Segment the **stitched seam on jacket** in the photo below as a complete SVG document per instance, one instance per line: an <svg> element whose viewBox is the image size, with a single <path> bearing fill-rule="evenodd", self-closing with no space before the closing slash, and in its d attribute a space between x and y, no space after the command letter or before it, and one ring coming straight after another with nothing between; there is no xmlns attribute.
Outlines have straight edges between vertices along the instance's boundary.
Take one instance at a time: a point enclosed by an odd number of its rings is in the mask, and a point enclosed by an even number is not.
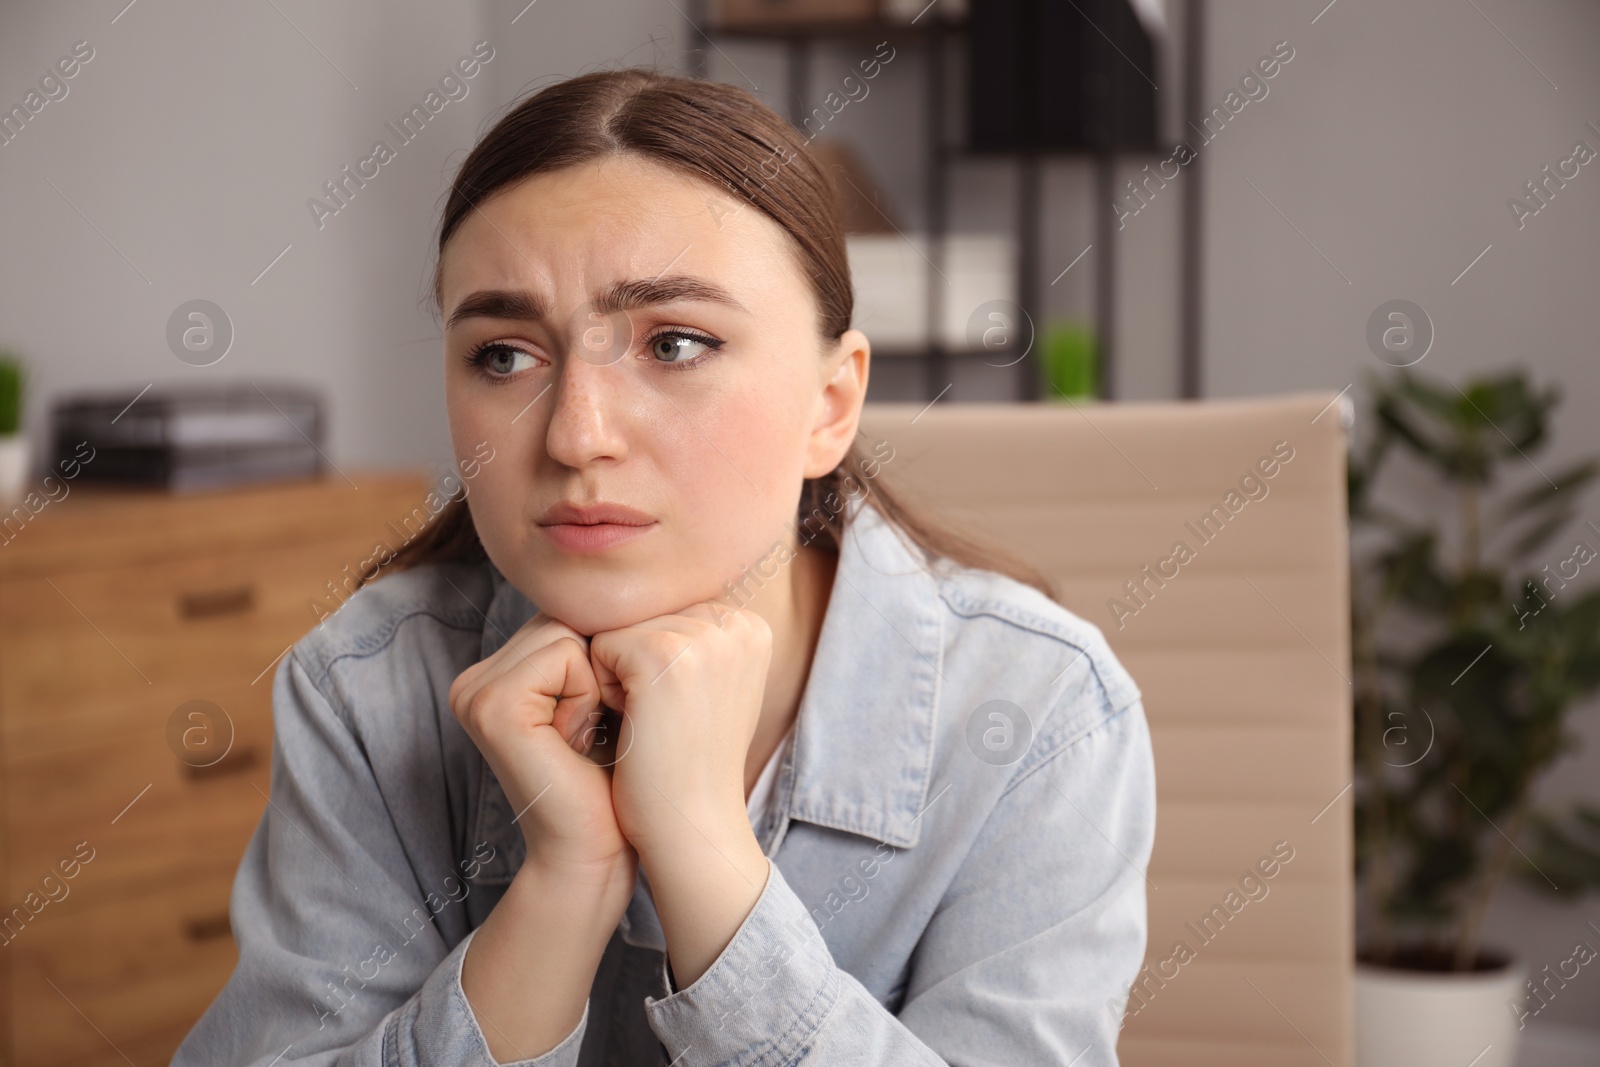
<svg viewBox="0 0 1600 1067"><path fill-rule="evenodd" d="M828 979L797 1014L786 1031L775 1040L767 1053L759 1058L751 1067L768 1067L772 1065L785 1065L791 1062L799 1047L811 1039L819 1030L839 1000L844 980L836 963L828 973ZM809 1025L803 1037L793 1041L790 1048L785 1048L791 1037L806 1022L808 1015L813 1014L816 1004L825 997L828 1002L817 1014L815 1022ZM821 948L826 951L824 943Z"/></svg>
<svg viewBox="0 0 1600 1067"><path fill-rule="evenodd" d="M471 625L459 625L426 609L416 609L394 618L382 642L370 650L341 652L332 657L323 668L320 674L315 676L306 667L303 656L297 647L290 655L300 662L301 668L312 681L313 686L327 700L348 730L355 734L354 718L336 691L331 691L326 684L335 666L345 659L366 659L379 654L389 647L398 636L400 628L405 622L418 617L427 617L450 629L471 634L475 628Z"/></svg>
<svg viewBox="0 0 1600 1067"><path fill-rule="evenodd" d="M399 1058L398 1043L398 1029L401 1012L397 1011L390 1014L385 1025L382 1043L382 1053L384 1064L388 1067L403 1067Z"/></svg>
<svg viewBox="0 0 1600 1067"><path fill-rule="evenodd" d="M369 648L361 648L338 652L328 660L322 671L321 677L325 678L335 665L344 659L369 658L382 652L394 641L401 626L406 622L418 617L427 617L448 628L464 632L481 631L482 626L471 620L459 622L453 618L444 616L429 608L416 608L385 619L386 629L381 631L381 641L376 633L357 642L364 645L370 640L376 640L376 644Z"/></svg>
<svg viewBox="0 0 1600 1067"><path fill-rule="evenodd" d="M1108 679L1107 672L1090 640L1083 640L1081 635L1070 631L1058 621L1047 618L1007 601L993 598L976 598L947 579L939 582L940 595L953 612L968 618L984 615L1046 637L1053 638L1083 653L1088 659L1101 685L1108 693L1126 691L1129 684L1137 688L1137 683L1120 676L1127 671L1110 672L1118 676ZM1086 626L1100 629L1083 616L1075 616ZM1108 681L1117 683L1114 688Z"/></svg>
<svg viewBox="0 0 1600 1067"><path fill-rule="evenodd" d="M1049 766L1056 760L1076 747L1086 739L1118 723L1139 701L1135 699L1110 712L1081 732L1060 743L1037 761L1034 765L1019 773L1007 786L999 796L1003 798L1024 781L1040 770Z"/></svg>

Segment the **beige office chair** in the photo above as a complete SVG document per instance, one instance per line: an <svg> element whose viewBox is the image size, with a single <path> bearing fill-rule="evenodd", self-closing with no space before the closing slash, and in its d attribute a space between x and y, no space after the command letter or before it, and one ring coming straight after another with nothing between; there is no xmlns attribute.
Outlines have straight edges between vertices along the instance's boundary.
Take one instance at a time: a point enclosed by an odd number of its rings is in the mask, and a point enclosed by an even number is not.
<svg viewBox="0 0 1600 1067"><path fill-rule="evenodd" d="M1234 401L1096 405L868 404L861 429L895 448L881 477L960 525L1013 549L1051 577L1065 606L1098 626L1140 687L1153 738L1158 794L1157 834L1150 870L1147 966L1132 992L1119 1048L1126 1067L1349 1067L1352 1063L1353 924L1350 669L1346 497L1346 401L1321 393Z"/></svg>

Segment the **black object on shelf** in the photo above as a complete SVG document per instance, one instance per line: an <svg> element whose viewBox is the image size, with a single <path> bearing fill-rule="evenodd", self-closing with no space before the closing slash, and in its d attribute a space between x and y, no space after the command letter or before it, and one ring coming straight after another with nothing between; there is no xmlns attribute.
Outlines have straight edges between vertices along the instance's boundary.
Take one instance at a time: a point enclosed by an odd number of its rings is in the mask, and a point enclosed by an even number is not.
<svg viewBox="0 0 1600 1067"><path fill-rule="evenodd" d="M977 152L1147 151L1156 149L1155 45L1128 0L1073 0L1072 5L1054 0L975 0L967 23L969 148Z"/></svg>
<svg viewBox="0 0 1600 1067"><path fill-rule="evenodd" d="M197 387L173 387L63 398L54 405L53 446L58 460L77 459L85 481L133 486L150 486L185 492L279 480L316 477L322 473L322 406L315 392L290 386L257 386L252 383Z"/></svg>

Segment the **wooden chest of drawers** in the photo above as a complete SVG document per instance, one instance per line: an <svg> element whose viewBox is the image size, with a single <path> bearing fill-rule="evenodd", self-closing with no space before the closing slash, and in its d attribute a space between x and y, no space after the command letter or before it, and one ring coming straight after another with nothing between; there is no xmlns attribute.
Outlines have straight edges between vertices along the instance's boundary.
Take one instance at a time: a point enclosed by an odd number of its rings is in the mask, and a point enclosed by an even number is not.
<svg viewBox="0 0 1600 1067"><path fill-rule="evenodd" d="M164 1064L231 972L236 956L228 920L228 897L237 863L268 801L271 747L271 684L277 660L319 619L312 602L331 610L348 595L342 584L382 544L397 550L406 535L400 524L425 499L430 485L422 474L366 475L187 496L73 487L70 494L0 533L0 887L0 1063L12 1067L86 1067Z"/></svg>

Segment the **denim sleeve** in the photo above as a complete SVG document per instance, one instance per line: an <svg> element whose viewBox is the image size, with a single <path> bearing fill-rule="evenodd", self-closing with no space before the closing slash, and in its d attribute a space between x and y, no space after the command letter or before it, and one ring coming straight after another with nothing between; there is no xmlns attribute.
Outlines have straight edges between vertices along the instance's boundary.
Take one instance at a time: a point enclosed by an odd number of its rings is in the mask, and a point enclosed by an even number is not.
<svg viewBox="0 0 1600 1067"><path fill-rule="evenodd" d="M754 908L714 964L691 985L664 998L645 998L648 1021L671 1055L698 1066L744 1067L1019 1064L1062 1067L1114 1067L1125 992L1141 966L1146 940L1145 872L1154 837L1155 795L1153 757L1142 705L1137 699L1085 734L1020 773L998 802L930 920L913 956L903 1006L894 1015L833 960L814 921L775 865Z"/></svg>
<svg viewBox="0 0 1600 1067"><path fill-rule="evenodd" d="M230 907L239 956L235 972L171 1060L173 1067L397 1067L495 1067L484 1037L460 982L461 965L475 930L449 949L434 924L426 899L443 900L420 885L361 745L291 651L274 676L274 730L269 804L246 850L233 885ZM516 1061L517 1067L575 1067L589 1015L588 1004L575 1030L546 1054Z"/></svg>

